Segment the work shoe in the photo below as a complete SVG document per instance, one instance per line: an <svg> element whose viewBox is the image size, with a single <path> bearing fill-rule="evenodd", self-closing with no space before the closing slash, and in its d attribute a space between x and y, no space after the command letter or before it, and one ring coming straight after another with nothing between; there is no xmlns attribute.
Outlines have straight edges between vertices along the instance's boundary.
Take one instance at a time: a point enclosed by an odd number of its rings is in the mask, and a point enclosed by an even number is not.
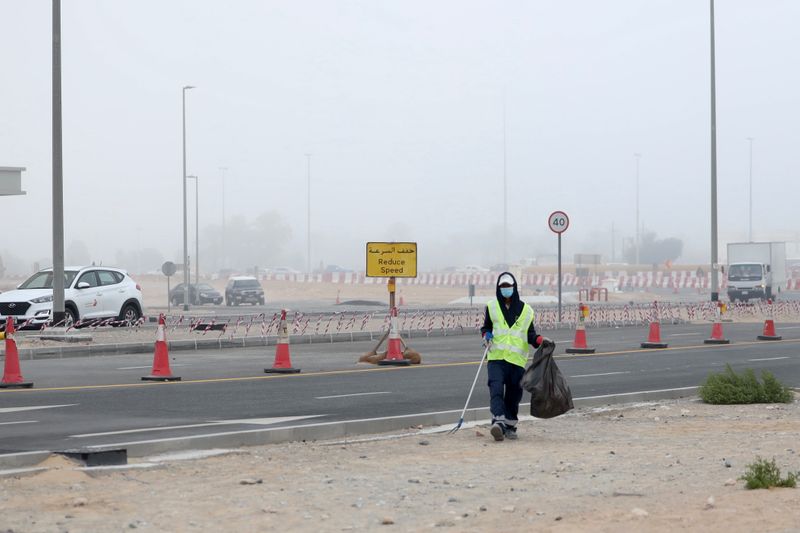
<svg viewBox="0 0 800 533"><path fill-rule="evenodd" d="M507 426L506 429L505 438L509 440L517 440L518 438L517 432L517 428L512 426Z"/></svg>
<svg viewBox="0 0 800 533"><path fill-rule="evenodd" d="M505 436L505 432L503 426L500 422L495 422L491 427L490 432L494 439L499 442L504 440Z"/></svg>

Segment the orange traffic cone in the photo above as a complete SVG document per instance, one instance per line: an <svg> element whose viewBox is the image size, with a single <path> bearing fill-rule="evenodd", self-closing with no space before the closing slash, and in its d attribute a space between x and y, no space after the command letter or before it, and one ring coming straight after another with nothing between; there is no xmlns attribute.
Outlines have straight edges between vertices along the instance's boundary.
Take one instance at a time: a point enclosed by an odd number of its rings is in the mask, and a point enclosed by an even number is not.
<svg viewBox="0 0 800 533"><path fill-rule="evenodd" d="M641 343L641 348L654 349L662 349L668 347L667 343L662 342L660 334L660 323L657 319L650 322L648 340Z"/></svg>
<svg viewBox="0 0 800 533"><path fill-rule="evenodd" d="M730 340L724 338L722 323L721 322L720 309L718 306L717 309L716 316L712 328L711 338L704 340L704 344L730 344Z"/></svg>
<svg viewBox="0 0 800 533"><path fill-rule="evenodd" d="M577 354L590 354L595 353L595 348L589 348L587 344L587 339L583 320L579 320L578 324L576 328L573 346L566 349L566 353Z"/></svg>
<svg viewBox="0 0 800 533"><path fill-rule="evenodd" d="M286 321L286 310L282 310L281 315L275 357L273 367L264 369L264 373L274 373L289 374L298 373L302 370L298 368L293 368L290 360L289 339L288 329Z"/></svg>
<svg viewBox="0 0 800 533"><path fill-rule="evenodd" d="M377 362L378 366L405 366L410 365L410 360L403 358L403 351L400 336L397 330L397 307L391 309L390 322L390 327L387 352L385 358Z"/></svg>
<svg viewBox="0 0 800 533"><path fill-rule="evenodd" d="M140 380L147 381L180 381L181 378L172 374L169 363L169 357L168 348L165 336L165 318L163 314L159 314L157 337L155 342L153 367L150 376L143 376Z"/></svg>
<svg viewBox="0 0 800 533"><path fill-rule="evenodd" d="M4 373L0 384L0 388L31 388L34 383L24 381L23 377L20 370L18 349L14 337L14 318L8 317L5 330L5 350Z"/></svg>
<svg viewBox="0 0 800 533"><path fill-rule="evenodd" d="M762 335L758 335L757 338L759 340L764 340L773 341L780 340L783 338L777 335L774 322L773 315L772 301L768 299L768 316L765 320L764 327Z"/></svg>

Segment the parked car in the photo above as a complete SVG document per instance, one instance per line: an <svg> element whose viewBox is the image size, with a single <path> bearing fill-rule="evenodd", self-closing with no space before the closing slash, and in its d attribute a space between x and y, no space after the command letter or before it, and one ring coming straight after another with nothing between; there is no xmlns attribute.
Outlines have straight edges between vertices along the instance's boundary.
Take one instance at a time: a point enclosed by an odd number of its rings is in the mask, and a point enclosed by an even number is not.
<svg viewBox="0 0 800 533"><path fill-rule="evenodd" d="M336 265L330 264L325 267L324 272L329 273L339 273L352 272L352 270Z"/></svg>
<svg viewBox="0 0 800 533"><path fill-rule="evenodd" d="M490 271L486 268L481 266L475 265L467 265L463 267L462 271L466 273L485 273Z"/></svg>
<svg viewBox="0 0 800 533"><path fill-rule="evenodd" d="M194 305L202 305L208 303L219 305L223 303L223 297L221 293L208 284L200 283L202 284L189 284L189 302ZM177 306L184 303L184 283L180 283L170 291L170 301Z"/></svg>
<svg viewBox="0 0 800 533"><path fill-rule="evenodd" d="M295 274L300 274L301 272L297 270L290 267L284 267L280 266L278 267L274 267L270 269L266 269L268 273L280 275Z"/></svg>
<svg viewBox="0 0 800 533"><path fill-rule="evenodd" d="M141 287L123 270L106 267L66 267L64 271L65 307L67 322L90 321L97 319L115 318L131 322L138 320L142 316L143 310ZM45 269L33 275L14 290L0 294L0 320L5 321L10 315L18 324L27 322L31 325L41 325L51 321L53 294L53 269Z"/></svg>
<svg viewBox="0 0 800 533"><path fill-rule="evenodd" d="M227 306L236 305L243 303L248 303L264 305L265 301L265 297L263 289L256 278L248 276L236 276L230 278L225 289L225 302Z"/></svg>

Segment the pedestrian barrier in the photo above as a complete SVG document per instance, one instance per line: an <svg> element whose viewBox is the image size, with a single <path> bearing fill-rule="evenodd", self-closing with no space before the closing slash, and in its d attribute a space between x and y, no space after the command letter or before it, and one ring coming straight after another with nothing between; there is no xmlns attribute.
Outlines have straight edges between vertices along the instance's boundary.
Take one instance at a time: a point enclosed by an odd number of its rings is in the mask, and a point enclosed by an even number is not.
<svg viewBox="0 0 800 533"><path fill-rule="evenodd" d="M5 329L5 356L3 377L0 381L0 388L31 388L34 383L25 381L21 373L18 350L14 336L15 330L13 317L8 317Z"/></svg>

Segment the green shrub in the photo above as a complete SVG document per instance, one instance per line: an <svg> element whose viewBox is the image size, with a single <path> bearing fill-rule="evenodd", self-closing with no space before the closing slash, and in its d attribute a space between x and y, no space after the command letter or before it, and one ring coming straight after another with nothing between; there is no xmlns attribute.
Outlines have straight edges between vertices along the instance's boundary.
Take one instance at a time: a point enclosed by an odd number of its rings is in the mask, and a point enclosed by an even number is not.
<svg viewBox="0 0 800 533"><path fill-rule="evenodd" d="M705 382L700 388L699 393L702 400L707 403L714 404L742 404L765 403L790 403L794 397L791 390L783 385L769 371L762 371L761 376L762 382L758 381L752 369L747 369L739 376L728 363L723 373L709 375Z"/></svg>
<svg viewBox="0 0 800 533"><path fill-rule="evenodd" d="M767 461L757 456L755 462L747 465L746 472L740 479L746 481L746 489L764 489L772 487L784 487L795 488L797 478L800 477L800 472L788 473L786 479L781 479L780 471L775 462L775 460Z"/></svg>

